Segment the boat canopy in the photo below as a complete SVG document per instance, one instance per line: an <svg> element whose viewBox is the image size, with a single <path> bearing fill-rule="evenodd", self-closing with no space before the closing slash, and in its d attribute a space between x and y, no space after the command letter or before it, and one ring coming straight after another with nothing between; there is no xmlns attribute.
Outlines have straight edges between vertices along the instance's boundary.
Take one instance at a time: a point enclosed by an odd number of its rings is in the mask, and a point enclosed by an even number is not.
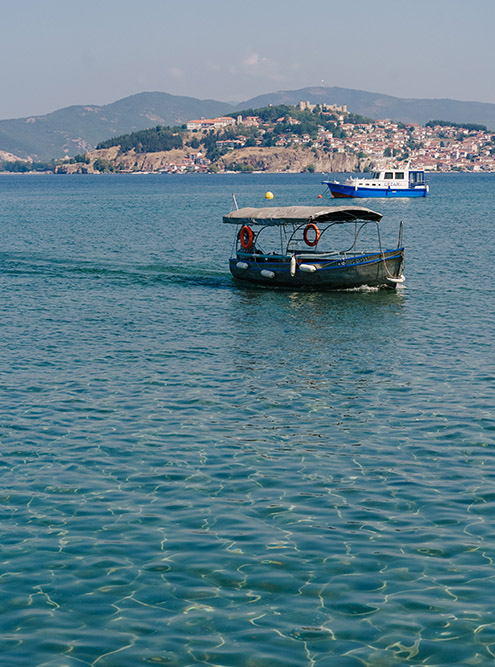
<svg viewBox="0 0 495 667"><path fill-rule="evenodd" d="M303 224L307 222L352 222L359 220L379 222L383 215L364 207L354 206L339 206L335 207L321 206L291 206L289 207L270 207L258 208L248 207L236 210L223 217L223 222L234 224L268 225Z"/></svg>

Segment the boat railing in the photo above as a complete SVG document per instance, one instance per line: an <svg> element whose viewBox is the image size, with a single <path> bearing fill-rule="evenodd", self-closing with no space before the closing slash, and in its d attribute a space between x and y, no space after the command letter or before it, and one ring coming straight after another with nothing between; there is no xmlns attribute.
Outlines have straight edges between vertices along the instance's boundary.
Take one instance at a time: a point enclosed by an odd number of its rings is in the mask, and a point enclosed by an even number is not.
<svg viewBox="0 0 495 667"><path fill-rule="evenodd" d="M301 259L305 259L326 258L347 256L349 255L353 256L367 254L365 251L361 251L355 250L352 251L348 250L343 251L323 252L307 252L296 253L296 257Z"/></svg>
<svg viewBox="0 0 495 667"><path fill-rule="evenodd" d="M255 233L251 248L241 248L240 238L237 234L233 249L239 258L257 262L276 261L289 261L291 257L295 255L298 259L319 260L330 260L334 258L350 256L359 256L367 253L361 248L357 246L362 230L372 223L375 225L379 237L379 221L358 220L354 222L353 238L349 239L343 250L321 250L317 247L311 248L307 247L303 233L307 224L295 225L290 233L283 240L282 235L283 227L280 228L281 232L279 251L267 253L260 247L259 242L260 237L265 230L274 228L265 225ZM321 243L323 237L335 226L340 226L342 222L319 223L317 243ZM261 244L265 245L264 237Z"/></svg>
<svg viewBox="0 0 495 667"><path fill-rule="evenodd" d="M332 251L326 252L306 250L307 251L293 251L286 254L243 251L238 251L236 257L243 259L249 259L252 261L263 261L270 260L289 261L293 255L299 260L323 260L337 258L344 258L350 256L361 256L369 253L364 250L354 250Z"/></svg>

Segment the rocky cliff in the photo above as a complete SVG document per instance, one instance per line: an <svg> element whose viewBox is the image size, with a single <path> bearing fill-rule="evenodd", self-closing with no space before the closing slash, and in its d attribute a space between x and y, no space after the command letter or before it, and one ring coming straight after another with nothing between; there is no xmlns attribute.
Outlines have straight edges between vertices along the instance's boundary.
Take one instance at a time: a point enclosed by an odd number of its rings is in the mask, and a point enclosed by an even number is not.
<svg viewBox="0 0 495 667"><path fill-rule="evenodd" d="M299 147L282 148L274 147L269 148L251 147L228 152L210 166L216 171L248 170L272 172L302 172L306 171L329 172L350 172L363 170L367 166L367 161L359 160L355 155L340 153L326 153L322 150ZM57 173L98 173L104 170L131 172L155 172L171 170L171 165L181 165L191 150L177 150L148 153L136 153L134 150L121 154L117 145L108 149L96 150L85 154L87 162L60 165L57 169Z"/></svg>
<svg viewBox="0 0 495 667"><path fill-rule="evenodd" d="M216 164L220 170L229 170L241 166L247 167L257 171L278 172L301 172L312 170L319 172L343 172L356 171L360 165L358 158L350 154L338 153L326 153L322 150L299 147L279 148L275 147L267 148L251 147L230 152L218 160Z"/></svg>

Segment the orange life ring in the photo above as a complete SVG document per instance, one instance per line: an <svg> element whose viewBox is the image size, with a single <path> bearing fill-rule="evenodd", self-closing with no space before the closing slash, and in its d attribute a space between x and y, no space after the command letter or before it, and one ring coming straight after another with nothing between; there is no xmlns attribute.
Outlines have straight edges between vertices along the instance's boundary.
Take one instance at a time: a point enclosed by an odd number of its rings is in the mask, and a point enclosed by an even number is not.
<svg viewBox="0 0 495 667"><path fill-rule="evenodd" d="M303 236L304 240L307 245L312 247L316 246L319 240L320 236L320 232L316 224L312 223L308 223L304 230ZM308 236L308 231L313 230L315 234L314 240L310 240Z"/></svg>
<svg viewBox="0 0 495 667"><path fill-rule="evenodd" d="M253 231L248 225L244 225L241 229L239 233L240 242L242 247L247 250L253 245L254 235Z"/></svg>

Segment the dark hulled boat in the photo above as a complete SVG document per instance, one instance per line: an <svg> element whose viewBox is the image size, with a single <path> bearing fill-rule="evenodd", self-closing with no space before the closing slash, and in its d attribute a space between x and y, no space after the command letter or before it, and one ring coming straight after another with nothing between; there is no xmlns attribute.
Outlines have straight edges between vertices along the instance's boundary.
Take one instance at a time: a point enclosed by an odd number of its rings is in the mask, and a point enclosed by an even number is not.
<svg viewBox="0 0 495 667"><path fill-rule="evenodd" d="M223 222L238 225L230 265L231 274L240 282L289 288L305 288L325 290L346 289L363 286L395 288L398 284L403 282L404 250L402 246L402 222L400 226L397 248L383 248L380 233L381 214L366 208L356 206L338 207L293 206L289 207L246 208L236 210L223 217ZM374 229L376 244L373 249L362 247L363 236L367 238L370 224ZM336 232L345 228L346 242L344 247L336 247ZM276 248L268 253L261 249L271 235Z"/></svg>

